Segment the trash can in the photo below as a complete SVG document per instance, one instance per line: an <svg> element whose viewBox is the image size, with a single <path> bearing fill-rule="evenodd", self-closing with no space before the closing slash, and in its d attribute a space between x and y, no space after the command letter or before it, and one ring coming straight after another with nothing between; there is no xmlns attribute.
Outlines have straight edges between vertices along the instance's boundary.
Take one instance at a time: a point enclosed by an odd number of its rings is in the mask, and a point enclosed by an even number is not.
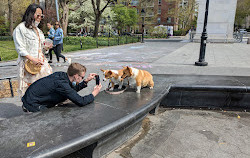
<svg viewBox="0 0 250 158"><path fill-rule="evenodd" d="M250 44L250 38L248 38L247 43L248 44Z"/></svg>

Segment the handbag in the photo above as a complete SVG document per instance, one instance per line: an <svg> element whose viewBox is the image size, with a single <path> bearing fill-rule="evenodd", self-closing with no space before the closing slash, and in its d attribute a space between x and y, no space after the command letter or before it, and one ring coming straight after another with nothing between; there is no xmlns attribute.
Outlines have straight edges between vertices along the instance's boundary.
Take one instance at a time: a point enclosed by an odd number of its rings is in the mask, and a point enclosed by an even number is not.
<svg viewBox="0 0 250 158"><path fill-rule="evenodd" d="M25 63L25 70L29 73L33 75L38 74L41 70L41 65L35 65L31 60L27 60Z"/></svg>
<svg viewBox="0 0 250 158"><path fill-rule="evenodd" d="M27 61L26 59L25 65L26 66L24 66L26 71L31 74L33 75L38 74L41 70L41 65L35 65L32 61L28 59ZM38 35L39 41L39 45L40 47L41 43L38 31L36 29L37 36ZM38 53L38 59L39 57L39 51Z"/></svg>

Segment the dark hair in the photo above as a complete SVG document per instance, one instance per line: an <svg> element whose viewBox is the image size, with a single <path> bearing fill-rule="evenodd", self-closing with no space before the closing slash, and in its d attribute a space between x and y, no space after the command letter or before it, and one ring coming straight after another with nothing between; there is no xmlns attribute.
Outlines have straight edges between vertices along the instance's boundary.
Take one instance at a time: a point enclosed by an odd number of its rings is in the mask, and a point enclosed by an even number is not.
<svg viewBox="0 0 250 158"><path fill-rule="evenodd" d="M56 21L55 24L55 26L57 22L58 23L60 28L61 28L61 25L59 21Z"/></svg>
<svg viewBox="0 0 250 158"><path fill-rule="evenodd" d="M22 22L26 21L25 22L25 26L28 28L30 28L31 25L32 27L32 23L33 23L35 19L34 20L34 15L36 11L37 8L40 8L42 11L43 14L43 10L41 6L36 4L32 4L30 5L29 5L25 12L25 14L23 16Z"/></svg>
<svg viewBox="0 0 250 158"><path fill-rule="evenodd" d="M69 76L73 76L77 74L81 75L80 74L80 73L85 72L86 72L86 67L78 63L74 63L70 64L68 68L67 73Z"/></svg>

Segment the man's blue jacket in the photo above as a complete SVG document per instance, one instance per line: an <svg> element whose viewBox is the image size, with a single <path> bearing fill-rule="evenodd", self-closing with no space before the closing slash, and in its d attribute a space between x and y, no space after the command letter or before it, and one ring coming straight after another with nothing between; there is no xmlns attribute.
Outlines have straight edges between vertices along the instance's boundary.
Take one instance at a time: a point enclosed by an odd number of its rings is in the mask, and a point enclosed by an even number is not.
<svg viewBox="0 0 250 158"><path fill-rule="evenodd" d="M80 83L75 87L72 86L72 84L69 79L67 73L63 72L56 72L46 77L40 79L33 83L27 90L22 98L23 105L28 111L32 112L36 112L45 109L53 107L57 104L62 102L66 100L67 99L71 100L72 102L79 106L83 106L88 104L94 101L94 96L91 94L81 97L77 92L86 87L87 87L87 83L84 81Z"/></svg>

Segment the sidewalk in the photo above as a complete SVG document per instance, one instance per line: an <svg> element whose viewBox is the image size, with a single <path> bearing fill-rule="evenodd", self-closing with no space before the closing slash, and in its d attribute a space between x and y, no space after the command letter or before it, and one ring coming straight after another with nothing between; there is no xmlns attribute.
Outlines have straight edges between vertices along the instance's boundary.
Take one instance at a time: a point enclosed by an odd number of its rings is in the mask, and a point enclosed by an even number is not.
<svg viewBox="0 0 250 158"><path fill-rule="evenodd" d="M154 116L150 115L147 125L144 129L145 131L137 142L133 142L129 145L123 148L126 154L125 157L153 157L151 158L159 157L163 158L167 157L171 158L188 157L206 157L204 158L225 157L229 158L237 157L246 158L250 156L249 148L249 129L250 131L249 113L239 112L191 110L168 109L160 114ZM167 41L157 42L148 42L145 39L145 43L139 43L91 50L81 51L65 54L66 57L71 57L73 62L79 62L87 66L87 73L94 72L98 72L102 76L100 69L111 68L113 69L128 65L147 70L154 74L176 74L199 75L245 76L250 76L250 45L245 43L225 44L221 44L208 43L207 46L205 60L209 65L204 67L195 66L194 63L198 61L200 45L199 43L165 42ZM0 99L0 115L0 119L9 118L11 113L16 116L23 115L21 107L20 97ZM1 78L12 73L16 73L16 66L1 67L15 62L13 61L9 63L0 63ZM95 83L90 82L88 87L79 93L82 95L87 94L92 90ZM53 67L53 71L67 71L67 64L60 67ZM111 158L121 158L121 152L117 151ZM104 90L108 84L102 82Z"/></svg>
<svg viewBox="0 0 250 158"><path fill-rule="evenodd" d="M154 67L155 65L154 73L178 74L183 74L206 75L214 75L237 76L250 76L250 45L240 43L228 44L222 44L208 43L206 48L205 61L208 62L208 66L198 67L200 66L194 66L194 63L199 60L200 43L189 43L184 46L178 49L170 54L163 57L153 63ZM159 67L163 67L167 68L163 72L157 69Z"/></svg>
<svg viewBox="0 0 250 158"><path fill-rule="evenodd" d="M145 39L145 43L138 43L126 45L81 51L64 54L67 57L72 58L72 62L78 62L87 66L87 73L94 72L100 73L100 68L105 69L118 69L124 66L132 66L147 70L154 74L180 74L203 75L212 75L235 76L250 76L250 45L243 43L225 44L221 43L217 44L211 43L207 44L205 60L208 62L208 66L199 67L194 65L197 60L198 62L200 45L199 43L165 42L164 41L158 42L148 42ZM12 66L16 64L16 61L10 61L8 62L0 62L0 77L13 76L17 71L17 66ZM54 62L52 65L53 71L67 71L67 64L63 62L61 67L54 67L55 59L53 56ZM10 102L11 98L6 101L2 98L0 102ZM92 89L88 87L84 92L88 93ZM105 87L107 83L102 83ZM91 82L89 86L93 86Z"/></svg>

